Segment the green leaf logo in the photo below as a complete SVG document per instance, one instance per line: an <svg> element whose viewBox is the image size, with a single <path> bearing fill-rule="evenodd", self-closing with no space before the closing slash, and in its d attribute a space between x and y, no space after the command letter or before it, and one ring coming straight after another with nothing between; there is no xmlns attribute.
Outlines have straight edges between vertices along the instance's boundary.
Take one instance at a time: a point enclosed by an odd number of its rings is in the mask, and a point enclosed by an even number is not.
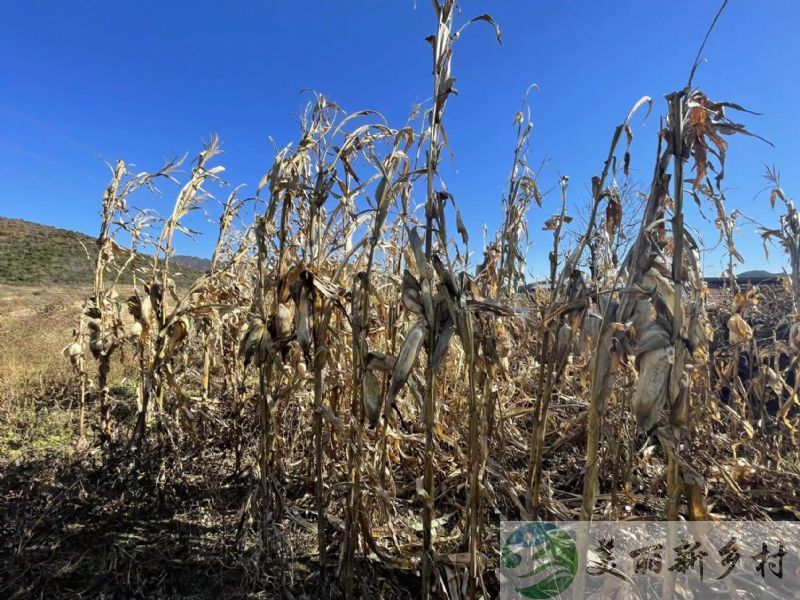
<svg viewBox="0 0 800 600"><path fill-rule="evenodd" d="M533 522L521 526L508 536L502 548L501 564L504 574L515 591L522 597L537 600L552 598L560 594L573 582L577 569L577 550L574 542L568 534L554 524Z"/></svg>

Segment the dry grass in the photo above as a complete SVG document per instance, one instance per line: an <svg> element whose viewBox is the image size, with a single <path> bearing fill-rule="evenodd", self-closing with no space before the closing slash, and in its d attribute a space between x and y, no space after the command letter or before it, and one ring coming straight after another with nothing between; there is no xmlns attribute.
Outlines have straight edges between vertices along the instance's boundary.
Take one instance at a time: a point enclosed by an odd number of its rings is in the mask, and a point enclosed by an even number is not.
<svg viewBox="0 0 800 600"><path fill-rule="evenodd" d="M65 341L70 339L75 324L74 313L81 308L80 296L87 294L87 288L68 286L28 287L0 285L0 347L5 349L0 355L0 419L2 434L0 457L6 461L30 457L31 452L38 457L48 450L66 451L73 446L78 432L75 391L79 380L61 352ZM114 365L112 376L120 391L124 390L127 379L133 373L129 361L123 361Z"/></svg>
<svg viewBox="0 0 800 600"><path fill-rule="evenodd" d="M74 325L74 310L80 307L80 288L60 287L20 287L2 285L0 289L0 346L5 350L0 357L0 391L6 405L21 400L19 393L28 393L37 389L41 394L48 383L65 385L71 378L71 369L53 350L63 346Z"/></svg>

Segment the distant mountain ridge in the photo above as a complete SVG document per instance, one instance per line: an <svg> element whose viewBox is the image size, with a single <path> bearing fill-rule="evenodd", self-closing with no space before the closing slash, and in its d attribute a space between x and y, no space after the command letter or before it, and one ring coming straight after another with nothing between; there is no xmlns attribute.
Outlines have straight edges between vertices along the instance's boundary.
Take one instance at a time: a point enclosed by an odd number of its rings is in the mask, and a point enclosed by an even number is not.
<svg viewBox="0 0 800 600"><path fill-rule="evenodd" d="M209 270L211 265L211 260L206 258L197 257L188 255L173 255L170 262L181 267L191 269L198 272L205 272Z"/></svg>
<svg viewBox="0 0 800 600"><path fill-rule="evenodd" d="M751 271L746 271L737 275L737 279L744 279L758 277L779 277L783 275L780 273L772 273L765 270L749 270Z"/></svg>
<svg viewBox="0 0 800 600"><path fill-rule="evenodd" d="M19 285L65 284L90 285L94 278L93 263L96 252L96 242L94 238L82 233L23 220L0 217L0 283ZM210 267L210 260L198 257L175 255L171 260L176 267L176 283L183 284L193 281ZM133 261L139 266L143 266L147 259L146 255Z"/></svg>

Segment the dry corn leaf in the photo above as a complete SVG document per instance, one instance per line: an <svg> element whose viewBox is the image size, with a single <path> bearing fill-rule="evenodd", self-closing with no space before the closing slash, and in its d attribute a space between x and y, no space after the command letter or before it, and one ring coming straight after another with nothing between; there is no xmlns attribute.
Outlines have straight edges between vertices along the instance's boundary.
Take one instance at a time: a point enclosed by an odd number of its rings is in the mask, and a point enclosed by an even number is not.
<svg viewBox="0 0 800 600"><path fill-rule="evenodd" d="M727 324L729 332L729 341L733 344L748 342L752 339L753 335L752 329L742 317L738 314L734 314L729 319Z"/></svg>

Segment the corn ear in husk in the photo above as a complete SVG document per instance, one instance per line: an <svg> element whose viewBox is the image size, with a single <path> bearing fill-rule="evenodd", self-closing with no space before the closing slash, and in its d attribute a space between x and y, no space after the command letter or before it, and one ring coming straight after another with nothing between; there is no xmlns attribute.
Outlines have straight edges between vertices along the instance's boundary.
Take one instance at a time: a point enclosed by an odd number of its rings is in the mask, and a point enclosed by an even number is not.
<svg viewBox="0 0 800 600"><path fill-rule="evenodd" d="M297 310L295 318L296 322L296 338L306 356L310 356L310 350L312 343L312 338L309 311L309 304L307 295L301 292L297 302Z"/></svg>
<svg viewBox="0 0 800 600"><path fill-rule="evenodd" d="M375 427L380 419L382 404L380 394L380 384L378 378L371 370L367 370L364 374L362 383L363 387L364 406L365 414L371 427Z"/></svg>
<svg viewBox="0 0 800 600"><path fill-rule="evenodd" d="M395 398L407 381L415 363L422 346L427 328L421 320L408 333L395 363L389 389L387 396L387 401L390 405L394 402Z"/></svg>
<svg viewBox="0 0 800 600"><path fill-rule="evenodd" d="M639 358L640 363L639 374L633 399L633 407L637 423L642 430L648 431L659 419L668 397L668 389L674 351L672 346L653 349L642 353Z"/></svg>
<svg viewBox="0 0 800 600"><path fill-rule="evenodd" d="M252 318L248 324L247 330L240 344L239 353L244 360L245 368L249 363L256 354L265 330L265 326L263 320L259 318Z"/></svg>
<svg viewBox="0 0 800 600"><path fill-rule="evenodd" d="M274 328L275 338L277 340L284 340L290 337L292 333L293 312L287 303L280 303L272 316Z"/></svg>

